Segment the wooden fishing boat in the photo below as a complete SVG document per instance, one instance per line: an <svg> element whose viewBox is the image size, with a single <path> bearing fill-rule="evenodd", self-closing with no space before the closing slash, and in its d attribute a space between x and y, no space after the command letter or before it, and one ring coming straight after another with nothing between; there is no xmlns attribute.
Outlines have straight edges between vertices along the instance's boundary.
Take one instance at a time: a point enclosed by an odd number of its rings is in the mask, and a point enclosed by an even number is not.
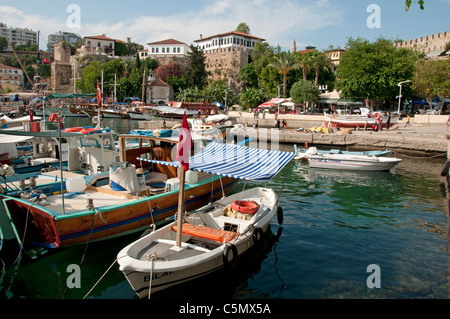
<svg viewBox="0 0 450 319"><path fill-rule="evenodd" d="M355 115L331 115L324 112L325 120L325 126L333 128L341 128L370 129L377 123L377 113L369 113L365 116ZM396 124L401 116L398 115L391 115L390 127ZM382 127L386 128L387 122L387 116L382 116L381 123Z"/></svg>
<svg viewBox="0 0 450 319"><path fill-rule="evenodd" d="M109 157L112 163L101 168L98 161L106 156L97 143L88 143L85 139L89 137L78 132L65 134L73 134L87 143L69 150L69 171L62 174L81 174L72 178L63 178L63 183L54 183L55 190L44 196L28 189L20 192L26 196L16 196L12 193L1 196L4 207L13 227L18 241L22 243L29 242L35 245L53 248L62 247L107 239L135 232L140 232L173 215L178 208L178 177L175 169L162 165L149 163L141 160L151 158L157 160L170 161L173 148L178 140L146 136L126 135L119 136L120 151L117 152L112 141L106 144L111 148L110 156L118 153L119 159ZM205 173L199 173L186 181L187 208L191 210L202 206L219 196L229 194L237 183L236 178L215 176ZM153 183L164 182L166 186L163 192L152 192ZM81 167L81 160L91 161L88 167ZM146 177L138 176L136 169L141 169ZM113 178L116 171L121 171L119 180ZM138 141L138 148L135 143L128 144L127 139ZM76 191L67 186L76 182ZM84 169L92 172L91 176L82 173ZM93 180L101 179L102 183L94 184ZM118 163L117 168L112 171L113 163ZM101 146L105 146L107 141L103 140ZM58 176L59 170L52 173ZM126 184L121 184L120 178ZM67 191L61 193L61 189ZM131 148L126 147L133 144Z"/></svg>
<svg viewBox="0 0 450 319"><path fill-rule="evenodd" d="M117 260L123 273L133 289L141 299L153 293L184 282L204 276L225 267L233 267L240 256L261 242L264 233L273 217L279 213L281 223L282 210L278 208L278 199L273 189L257 187L221 199L189 214L179 214L177 221L144 236L122 249L118 254ZM204 171L223 176L232 176L246 180L270 181L293 157L295 153L261 150L213 142L189 160L190 169L197 171ZM206 163L203 159L209 159Z"/></svg>

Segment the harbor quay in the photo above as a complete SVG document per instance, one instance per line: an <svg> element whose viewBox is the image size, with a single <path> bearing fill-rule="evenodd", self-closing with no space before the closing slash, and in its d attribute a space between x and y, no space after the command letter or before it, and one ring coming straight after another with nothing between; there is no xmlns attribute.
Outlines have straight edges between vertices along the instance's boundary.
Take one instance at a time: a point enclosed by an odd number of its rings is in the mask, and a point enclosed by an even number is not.
<svg viewBox="0 0 450 319"><path fill-rule="evenodd" d="M256 131L259 139L266 139L270 142L274 137L281 143L289 143L296 144L300 147L304 147L306 142L309 146L345 148L378 149L388 149L409 154L413 153L419 156L437 155L442 154L445 159L449 158L450 151L449 134L446 126L448 115L417 115L411 117L410 124L406 126L406 118L402 119L388 131L384 129L380 132L375 132L371 130L355 129L349 130L343 129L339 130L335 129L330 133L311 132L310 129L316 127L324 127L325 120L323 115L302 115L280 114L278 119L287 121L287 128L275 129L275 119L274 114L268 114L263 118L256 118L250 113L229 112L230 118L245 126L244 135L249 136L254 136ZM278 130L277 134L271 134L270 132L258 133L262 130Z"/></svg>

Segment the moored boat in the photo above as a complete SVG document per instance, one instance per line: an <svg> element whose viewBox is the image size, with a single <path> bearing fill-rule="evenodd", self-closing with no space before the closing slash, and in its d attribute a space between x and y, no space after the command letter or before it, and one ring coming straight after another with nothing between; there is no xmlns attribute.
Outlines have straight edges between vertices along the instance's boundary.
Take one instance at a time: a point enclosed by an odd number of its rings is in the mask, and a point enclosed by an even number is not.
<svg viewBox="0 0 450 319"><path fill-rule="evenodd" d="M119 137L120 152L115 149L113 141L103 141L111 150L110 165L101 166L99 160L105 157L105 153L98 147L100 143L89 143L85 140L83 146L69 151L69 171L63 174L73 174L73 178L66 178L53 184L56 190L36 201L32 189L0 195L15 232L17 239L20 243L29 242L34 245L55 248L108 239L148 229L152 225L173 215L177 211L178 187L179 181L175 170L164 165L152 164L137 159L137 157L150 158L166 161L171 159L173 147L176 143L173 139L130 135L123 135ZM229 194L237 183L236 178L214 176L204 173L198 173L187 181L186 194L188 199L187 208L191 210L205 205L208 201L224 194ZM91 136L73 132L65 134L73 134L84 140ZM127 138L137 142L131 148L127 148ZM74 173L82 170L92 171L90 176ZM93 180L102 177L102 183L94 185ZM77 184L76 189L66 187L72 182ZM88 165L81 167L83 159L89 161ZM139 175L136 170L141 168L145 176ZM160 183L164 183L162 190L156 191ZM60 171L51 172L58 178ZM17 196L24 193L29 195ZM68 190L61 193L61 189Z"/></svg>
<svg viewBox="0 0 450 319"><path fill-rule="evenodd" d="M389 171L402 161L401 159L390 157L382 157L363 155L330 154L322 154L314 152L314 148L310 148L307 156L309 167L314 168L334 169L341 170L371 171Z"/></svg>
<svg viewBox="0 0 450 319"><path fill-rule="evenodd" d="M264 233L275 214L282 214L282 210L278 210L278 197L272 189L257 187L221 199L182 217L179 216L177 221L142 237L121 250L118 254L117 260L122 271L133 289L141 299L153 293L184 282L201 277L223 268L235 266L240 256L261 242ZM189 160L192 171L206 171L217 175L232 176L245 180L270 181L293 157L295 153L261 150L213 142Z"/></svg>
<svg viewBox="0 0 450 319"><path fill-rule="evenodd" d="M314 152L316 152L319 154L332 154L355 155L361 155L381 157L390 156L393 152L389 150L380 150L358 151L349 151L337 149L324 150L320 150L316 148ZM293 159L300 160L306 160L309 154L307 148L303 148L299 150L296 149L296 146L294 146L296 154L295 158Z"/></svg>
<svg viewBox="0 0 450 319"><path fill-rule="evenodd" d="M331 115L324 112L325 120L325 126L333 128L344 128L367 129L371 129L377 122L377 116L382 114L376 113L369 113L365 116L357 115ZM391 115L390 127L396 124L401 116L398 115ZM381 123L382 127L386 128L387 124L387 117L382 115Z"/></svg>

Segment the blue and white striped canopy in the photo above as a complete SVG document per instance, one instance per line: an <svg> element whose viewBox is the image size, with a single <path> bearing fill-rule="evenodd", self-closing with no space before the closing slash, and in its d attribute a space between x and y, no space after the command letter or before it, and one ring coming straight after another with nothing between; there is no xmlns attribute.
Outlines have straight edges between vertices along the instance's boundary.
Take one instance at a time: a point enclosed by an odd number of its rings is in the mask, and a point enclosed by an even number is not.
<svg viewBox="0 0 450 319"><path fill-rule="evenodd" d="M245 180L264 181L269 181L294 157L295 153L251 148L241 146L211 142L207 147L193 156L189 160L190 170L202 172ZM138 160L144 161L176 167L180 167L180 162L176 161L172 162L161 161L138 158Z"/></svg>

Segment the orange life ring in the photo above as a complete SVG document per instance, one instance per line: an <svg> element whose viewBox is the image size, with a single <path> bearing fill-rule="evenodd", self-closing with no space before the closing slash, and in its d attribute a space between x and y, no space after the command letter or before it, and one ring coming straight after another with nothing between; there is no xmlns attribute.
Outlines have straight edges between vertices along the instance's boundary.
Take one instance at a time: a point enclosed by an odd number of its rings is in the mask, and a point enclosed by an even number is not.
<svg viewBox="0 0 450 319"><path fill-rule="evenodd" d="M239 212L245 214L255 214L258 210L260 206L257 202L253 201L242 201L236 200L238 201L234 201L231 203L231 207L234 211Z"/></svg>
<svg viewBox="0 0 450 319"><path fill-rule="evenodd" d="M49 121L52 122L56 121L60 121L60 118L58 114L56 113L51 113L49 117Z"/></svg>
<svg viewBox="0 0 450 319"><path fill-rule="evenodd" d="M84 129L82 128L84 127L71 127L73 128L68 128L64 130L67 132L79 132Z"/></svg>

